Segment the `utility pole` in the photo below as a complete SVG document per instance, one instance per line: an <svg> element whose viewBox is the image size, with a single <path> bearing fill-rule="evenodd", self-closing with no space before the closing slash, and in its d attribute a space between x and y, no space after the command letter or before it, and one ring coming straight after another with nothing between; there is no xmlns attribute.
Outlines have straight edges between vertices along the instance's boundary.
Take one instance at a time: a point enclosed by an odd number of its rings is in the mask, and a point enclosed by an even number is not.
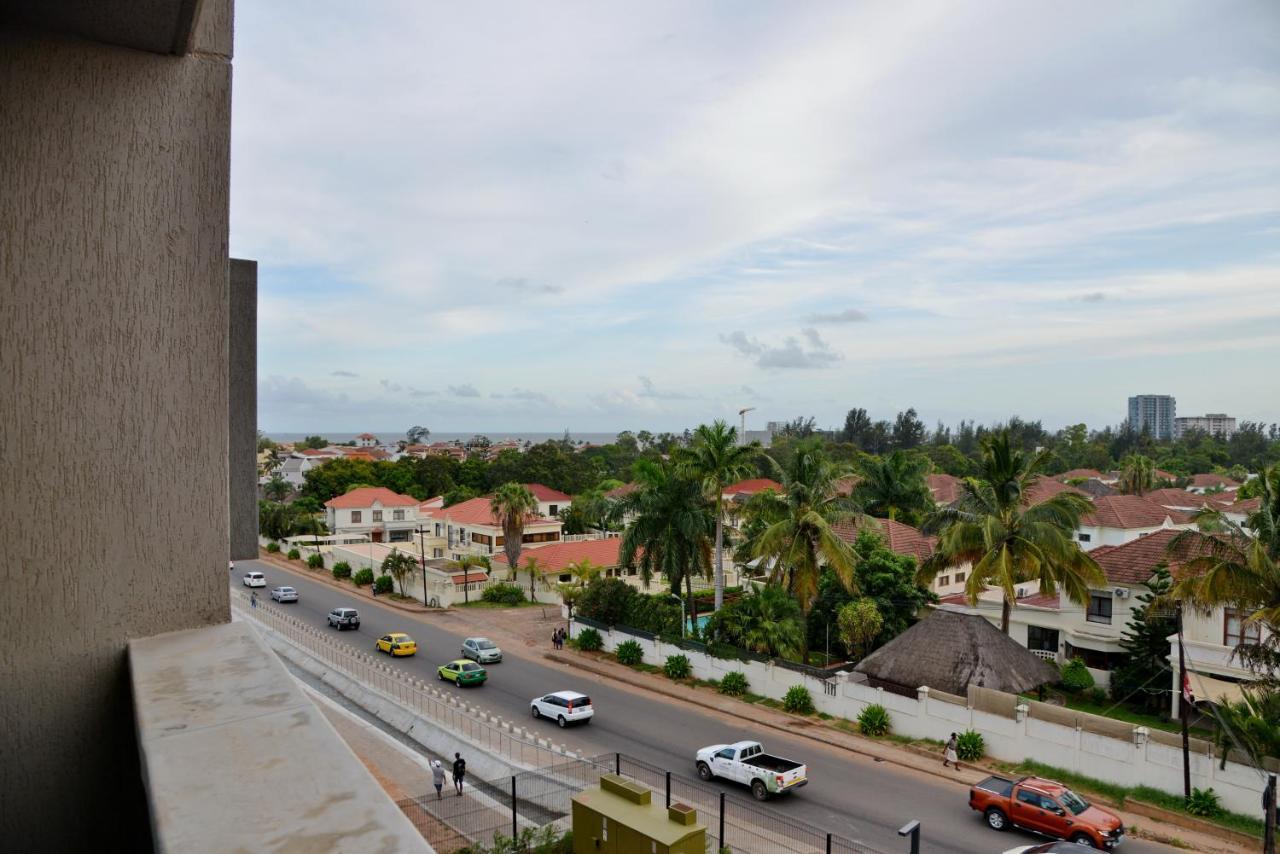
<svg viewBox="0 0 1280 854"><path fill-rule="evenodd" d="M1268 779L1263 796L1264 822L1264 839L1263 854L1276 854L1277 795L1277 774L1268 774Z"/></svg>
<svg viewBox="0 0 1280 854"><path fill-rule="evenodd" d="M1190 802L1192 791L1190 775L1189 748L1189 726L1188 721L1190 704L1187 698L1189 691L1189 683L1187 675L1183 642L1183 602L1179 601L1176 604L1176 625L1178 648L1179 674L1179 716L1181 728L1183 761L1184 800Z"/></svg>
<svg viewBox="0 0 1280 854"><path fill-rule="evenodd" d="M428 602L427 583L427 578L425 560L424 531L424 526L419 523L418 529L420 544L420 565L422 573L424 605L426 607Z"/></svg>
<svg viewBox="0 0 1280 854"><path fill-rule="evenodd" d="M746 445L747 443L745 425L745 414L756 409L756 407L747 407L739 410L741 425L739 437L739 445Z"/></svg>

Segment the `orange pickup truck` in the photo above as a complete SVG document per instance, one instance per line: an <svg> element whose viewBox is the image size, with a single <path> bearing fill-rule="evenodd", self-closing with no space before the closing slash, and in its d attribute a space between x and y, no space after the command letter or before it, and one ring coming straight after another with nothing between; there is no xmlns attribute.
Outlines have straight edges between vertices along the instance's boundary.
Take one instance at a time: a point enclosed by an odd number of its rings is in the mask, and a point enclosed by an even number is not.
<svg viewBox="0 0 1280 854"><path fill-rule="evenodd" d="M1049 837L1109 851L1120 845L1124 837L1123 824L1119 817L1109 811L1093 805L1060 783L1037 777L1024 777L1015 781L992 775L975 786L970 791L969 804L972 809L982 812L989 827L999 831L1015 826Z"/></svg>

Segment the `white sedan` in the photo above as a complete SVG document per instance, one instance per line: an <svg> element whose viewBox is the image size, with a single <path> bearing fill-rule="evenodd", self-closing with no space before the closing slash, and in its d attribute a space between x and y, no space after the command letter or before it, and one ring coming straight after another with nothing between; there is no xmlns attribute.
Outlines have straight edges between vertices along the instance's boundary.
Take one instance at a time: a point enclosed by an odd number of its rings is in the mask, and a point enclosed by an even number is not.
<svg viewBox="0 0 1280 854"><path fill-rule="evenodd" d="M262 587L266 588L266 582L265 575L260 572L252 571L246 573L243 577L242 582L244 586L252 588Z"/></svg>
<svg viewBox="0 0 1280 854"><path fill-rule="evenodd" d="M533 718L547 718L555 720L562 729L570 723L589 722L595 713L590 699L587 695L571 691L559 691L533 699L531 703L531 713Z"/></svg>
<svg viewBox="0 0 1280 854"><path fill-rule="evenodd" d="M282 603L289 602L297 602L299 597L295 588L288 586L281 586L271 590L271 598Z"/></svg>

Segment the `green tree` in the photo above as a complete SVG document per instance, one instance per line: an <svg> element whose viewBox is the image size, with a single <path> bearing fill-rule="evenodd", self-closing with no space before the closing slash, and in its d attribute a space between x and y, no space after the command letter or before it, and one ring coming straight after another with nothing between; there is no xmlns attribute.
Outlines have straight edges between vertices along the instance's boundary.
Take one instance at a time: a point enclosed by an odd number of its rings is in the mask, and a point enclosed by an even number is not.
<svg viewBox="0 0 1280 854"><path fill-rule="evenodd" d="M919 579L927 585L942 571L964 563L972 564L965 591L972 605L987 587L997 586L1003 592L1001 630L1008 635L1009 616L1017 584L1038 579L1041 592L1051 596L1060 586L1073 603L1088 603L1090 587L1102 587L1106 578L1094 560L1077 546L1073 537L1081 516L1088 512L1092 503L1081 495L1064 492L1032 505L1024 498L1051 454L1047 449L1031 455L1013 447L1007 430L983 439L980 477L962 480L960 497L953 505L935 510L925 522L924 531L938 534L938 548L921 567Z"/></svg>
<svg viewBox="0 0 1280 854"><path fill-rule="evenodd" d="M770 573L771 583L781 585L793 596L806 616L815 599L823 565L829 567L849 590L855 590L854 569L855 557L850 547L834 530L835 525L853 520L857 515L852 500L840 494L838 481L849 474L848 470L832 463L823 452L820 440L810 439L798 443L789 467L782 472L783 492L778 495L769 490L758 494L748 503L747 513L768 525L757 537L754 553ZM804 651L807 658L808 642L806 634Z"/></svg>
<svg viewBox="0 0 1280 854"><path fill-rule="evenodd" d="M581 615L609 626L624 624L636 598L640 595L631 585L619 578L597 577L588 582L578 601L578 610Z"/></svg>
<svg viewBox="0 0 1280 854"><path fill-rule="evenodd" d="M1139 454L1130 454L1121 461L1121 475L1117 486L1122 493L1132 495L1141 495L1154 488L1156 483L1155 466L1154 461L1149 457Z"/></svg>
<svg viewBox="0 0 1280 854"><path fill-rule="evenodd" d="M717 611L723 605L724 591L723 553L724 547L723 523L724 519L723 492L726 487L749 476L755 467L755 460L759 452L759 445L739 445L736 429L722 420L716 420L710 425L701 425L694 431L692 445L677 452L676 459L684 474L702 483L703 493L714 504L715 516L714 563L714 607Z"/></svg>
<svg viewBox="0 0 1280 854"><path fill-rule="evenodd" d="M1260 767L1267 758L1280 758L1280 693L1273 685L1243 689L1241 700L1219 703L1217 711L1219 726L1217 737L1222 766L1224 768L1229 748L1238 749L1248 754L1255 765Z"/></svg>
<svg viewBox="0 0 1280 854"><path fill-rule="evenodd" d="M450 565L455 572L462 572L465 576L470 575L473 568L482 568L487 576L491 571L491 562L487 556L475 554L462 554L458 560L451 561ZM469 583L464 581L463 585L464 593L464 602L469 602Z"/></svg>
<svg viewBox="0 0 1280 854"><path fill-rule="evenodd" d="M885 457L866 457L861 466L862 476L853 492L853 498L866 514L901 521L914 526L919 524L922 518L934 509L935 504L926 480L929 466L928 458L917 454L896 450Z"/></svg>
<svg viewBox="0 0 1280 854"><path fill-rule="evenodd" d="M609 530L609 517L612 509L610 503L601 490L592 488L575 496L569 506L559 511L559 518L564 524L563 533L570 535L587 533L592 530Z"/></svg>
<svg viewBox="0 0 1280 854"><path fill-rule="evenodd" d="M277 473L272 475L263 488L263 494L269 501L282 502L288 497L291 491L291 487L287 481Z"/></svg>
<svg viewBox="0 0 1280 854"><path fill-rule="evenodd" d="M900 450L908 450L918 447L924 443L927 437L927 429L923 423L918 417L915 408L910 408L897 414L891 433L891 441L894 448Z"/></svg>
<svg viewBox="0 0 1280 854"><path fill-rule="evenodd" d="M401 596L404 596L404 582L411 572L419 568L418 561L412 556L394 550L381 562L381 573L392 577L399 587Z"/></svg>
<svg viewBox="0 0 1280 854"><path fill-rule="evenodd" d="M529 602L536 602L536 582L543 574L544 568L539 559L534 555L530 555L526 560L525 565L525 569L529 576L530 583Z"/></svg>
<svg viewBox="0 0 1280 854"><path fill-rule="evenodd" d="M1157 712L1169 708L1170 678L1168 637L1176 632L1176 623L1167 606L1159 605L1172 589L1172 579L1166 566L1157 566L1152 578L1145 583L1146 591L1136 597L1136 605L1120 642L1125 654L1124 661L1111 674L1111 692L1113 697L1150 712Z"/></svg>
<svg viewBox="0 0 1280 854"><path fill-rule="evenodd" d="M707 626L707 635L720 642L742 647L774 657L799 657L803 651L804 622L799 606L787 592L776 586L769 585L759 588L728 604L711 616Z"/></svg>
<svg viewBox="0 0 1280 854"><path fill-rule="evenodd" d="M428 439L430 435L430 430L424 426L413 426L406 431L406 443L410 445L415 445L424 444Z"/></svg>
<svg viewBox="0 0 1280 854"><path fill-rule="evenodd" d="M869 646L880 633L885 622L873 599L863 597L846 603L838 612L837 621L841 640L857 659L864 657Z"/></svg>
<svg viewBox="0 0 1280 854"><path fill-rule="evenodd" d="M536 498L528 488L519 483L509 482L498 488L495 492L490 502L492 513L502 530L504 539L503 550L513 575L518 567L523 545L523 534L526 521L537 515L538 503Z"/></svg>
<svg viewBox="0 0 1280 854"><path fill-rule="evenodd" d="M638 567L646 588L654 573L661 573L675 593L683 585L691 625L697 628L697 607L692 592L692 579L696 575L705 577L709 571L711 550L716 525L712 509L702 493L702 483L687 476L672 462L641 459L635 467L637 489L623 498L618 505L620 516L633 520L623 533L620 549L620 564L626 568Z"/></svg>
<svg viewBox="0 0 1280 854"><path fill-rule="evenodd" d="M294 446L296 450L311 449L322 449L329 446L329 440L317 435L312 435L304 438L298 442Z"/></svg>

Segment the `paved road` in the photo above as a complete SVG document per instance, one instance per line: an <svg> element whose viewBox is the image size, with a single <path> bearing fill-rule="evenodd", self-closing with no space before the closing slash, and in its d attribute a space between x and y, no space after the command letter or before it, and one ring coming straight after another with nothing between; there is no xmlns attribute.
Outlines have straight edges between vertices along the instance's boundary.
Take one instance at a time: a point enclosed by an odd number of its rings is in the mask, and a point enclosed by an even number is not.
<svg viewBox="0 0 1280 854"><path fill-rule="evenodd" d="M910 819L922 821L923 850L933 852L998 852L1043 840L1020 831L998 834L986 828L980 816L969 809L964 786L770 729L755 733L739 721L728 723L712 711L677 703L585 673L578 677L549 662L523 657L524 650L508 650L503 663L489 666L490 677L486 686L466 690L470 701L509 719L528 717L530 698L556 690L576 690L590 695L597 710L593 723L560 730L553 722L541 721L548 738L589 754L619 751L671 770L674 774L696 780L691 760L697 749L709 744L749 739L762 740L767 750L807 763L810 785L770 806L812 826L889 852L907 850L895 831ZM392 631L406 631L418 641L419 653L393 662L421 679L436 679L436 666L458 657L463 636L423 618L380 605L260 561L239 561L235 579L252 567L265 573L269 587L258 594L269 603L269 588L286 583L299 590L300 602L282 607L306 623L325 628L327 611L339 606L356 607L361 613L361 629L343 632L341 638L357 648L372 650L377 637ZM1126 852L1171 852L1166 846L1130 838L1121 849ZM746 791L725 783L732 797Z"/></svg>

